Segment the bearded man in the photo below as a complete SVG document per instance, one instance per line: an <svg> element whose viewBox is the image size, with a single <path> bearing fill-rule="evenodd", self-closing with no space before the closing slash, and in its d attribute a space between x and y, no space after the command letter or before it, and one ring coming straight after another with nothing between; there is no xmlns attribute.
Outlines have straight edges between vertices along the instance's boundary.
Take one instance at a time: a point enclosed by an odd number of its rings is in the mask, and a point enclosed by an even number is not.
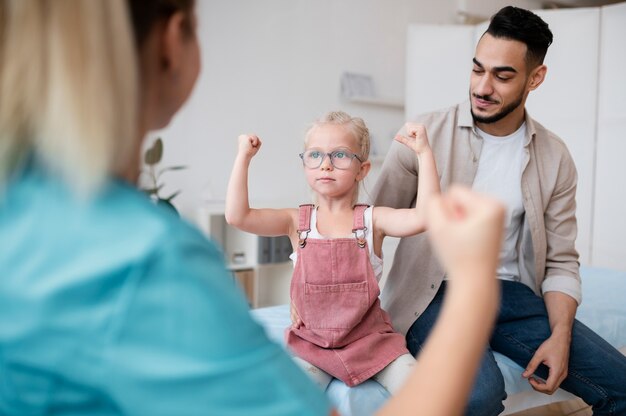
<svg viewBox="0 0 626 416"><path fill-rule="evenodd" d="M533 12L509 6L494 14L488 28L477 44L470 81L469 100L448 109L419 116L415 121L426 126L439 172L442 192L456 182L499 198L507 207L506 227L497 274L501 284L501 306L489 347L485 352L466 412L470 415L498 415L504 408L502 402L506 397L503 378L491 352L496 351L510 358L525 369L522 374L536 391L551 394L560 387L580 397L593 407L594 415L626 415L626 358L596 334L575 319L576 308L582 299L578 257L575 245L577 231L575 198L577 181L576 167L563 141L529 116L524 107L528 95L543 83L548 69L542 62L553 37L548 25ZM416 356L425 341L439 313L446 288L446 276L423 233L400 241L382 296L382 305L390 314L396 329L405 334L409 350ZM401 145L393 144L387 156L373 194L375 205L401 208L414 207L419 166L415 155Z"/></svg>

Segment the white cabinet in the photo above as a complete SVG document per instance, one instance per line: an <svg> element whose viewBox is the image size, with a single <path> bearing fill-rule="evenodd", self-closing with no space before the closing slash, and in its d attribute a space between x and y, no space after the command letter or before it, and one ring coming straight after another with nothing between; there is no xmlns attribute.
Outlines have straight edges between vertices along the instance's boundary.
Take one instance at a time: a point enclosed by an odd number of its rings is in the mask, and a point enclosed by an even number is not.
<svg viewBox="0 0 626 416"><path fill-rule="evenodd" d="M253 308L289 303L289 288L293 267L287 252L291 248L286 246L284 238L273 238L261 237L241 231L227 224L225 220L223 205L201 207L196 213L196 223L203 233L221 247L224 253L224 259L228 269L233 272L233 276L244 292ZM275 250L275 254L270 252L264 255L265 250Z"/></svg>

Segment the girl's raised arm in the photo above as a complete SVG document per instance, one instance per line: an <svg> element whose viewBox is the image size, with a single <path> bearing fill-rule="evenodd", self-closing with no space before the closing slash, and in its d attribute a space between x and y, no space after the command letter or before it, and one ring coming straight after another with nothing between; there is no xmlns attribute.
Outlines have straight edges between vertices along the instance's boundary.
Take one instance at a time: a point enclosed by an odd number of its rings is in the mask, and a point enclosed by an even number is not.
<svg viewBox="0 0 626 416"><path fill-rule="evenodd" d="M376 232L381 238L385 236L402 237L414 235L425 231L427 227L426 215L427 211L426 207L432 196L440 193L439 179L434 158L425 127L421 124L411 123L405 123L406 135L400 134L396 135L395 140L402 143L415 152L418 162L419 170L417 188L417 199L415 208L407 209L394 209L386 207L376 207L374 213L374 225Z"/></svg>
<svg viewBox="0 0 626 416"><path fill-rule="evenodd" d="M290 235L295 232L294 227L297 214L297 209L250 209L248 194L248 174L250 161L260 149L262 142L256 135L240 135L238 139L238 152L233 167L227 190L225 213L226 221L231 225L244 231L259 235L268 236Z"/></svg>

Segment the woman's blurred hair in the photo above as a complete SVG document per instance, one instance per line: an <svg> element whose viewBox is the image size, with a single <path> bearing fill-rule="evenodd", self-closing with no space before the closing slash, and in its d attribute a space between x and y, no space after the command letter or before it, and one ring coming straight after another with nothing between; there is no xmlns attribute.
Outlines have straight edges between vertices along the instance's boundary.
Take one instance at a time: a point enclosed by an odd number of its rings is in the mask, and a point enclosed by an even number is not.
<svg viewBox="0 0 626 416"><path fill-rule="evenodd" d="M156 22L165 19L180 9L191 14L194 0L0 0L0 185L4 183L19 164L31 155L77 190L85 193L96 188L108 174L122 174L136 154L138 128L137 111L139 92L137 47L141 46Z"/></svg>

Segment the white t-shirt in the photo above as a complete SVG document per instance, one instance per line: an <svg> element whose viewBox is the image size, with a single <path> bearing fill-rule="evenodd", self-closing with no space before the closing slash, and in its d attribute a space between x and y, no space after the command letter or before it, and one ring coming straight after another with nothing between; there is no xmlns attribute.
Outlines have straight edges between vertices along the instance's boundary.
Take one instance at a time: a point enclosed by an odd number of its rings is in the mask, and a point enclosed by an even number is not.
<svg viewBox="0 0 626 416"><path fill-rule="evenodd" d="M367 229L365 234L369 255L370 262L372 266L376 280L380 282L380 278L382 277L383 269L383 260L373 252L373 206L369 206L364 212L364 224ZM322 239L326 239L327 237L321 235L317 229L316 222L317 207L312 210L310 224L311 231L309 233L307 238ZM289 256L295 266L297 259L297 252L294 252ZM351 234L345 238L354 238L354 234Z"/></svg>
<svg viewBox="0 0 626 416"><path fill-rule="evenodd" d="M493 196L505 204L507 211L505 222L504 239L500 254L500 262L497 273L499 279L520 281L520 274L518 261L517 242L521 227L524 210L521 187L521 182L524 141L526 134L526 122L519 129L510 135L501 137L490 135L477 128L478 133L484 139L476 175L473 184L474 190Z"/></svg>

